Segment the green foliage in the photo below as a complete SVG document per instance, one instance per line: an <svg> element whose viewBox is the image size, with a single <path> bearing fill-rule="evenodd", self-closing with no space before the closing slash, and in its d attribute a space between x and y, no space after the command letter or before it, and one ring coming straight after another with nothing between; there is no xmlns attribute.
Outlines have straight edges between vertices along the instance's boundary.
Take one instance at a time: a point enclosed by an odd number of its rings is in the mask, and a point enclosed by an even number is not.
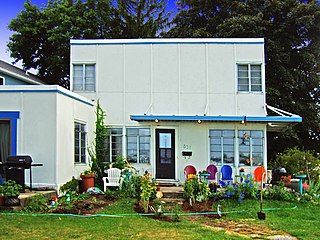
<svg viewBox="0 0 320 240"><path fill-rule="evenodd" d="M297 195L289 190L287 187L286 189L282 183L278 184L280 185L275 185L271 187L266 188L263 192L263 198L266 199L281 200L279 201L295 202L297 199Z"/></svg>
<svg viewBox="0 0 320 240"><path fill-rule="evenodd" d="M180 214L182 213L182 209L180 205L178 204L174 204L176 205L172 208L171 213L173 213L173 215L171 217L174 222L179 222L180 220Z"/></svg>
<svg viewBox="0 0 320 240"><path fill-rule="evenodd" d="M13 33L8 44L11 53L11 57L15 58L17 63L21 59L25 69L33 68L38 70L39 77L49 84L58 83L64 87L68 87L70 74L70 39L84 39L107 38L111 38L110 27L117 25L110 17L114 14L109 0L91 0L85 1L77 0L73 1L67 0L60 1L50 1L40 9L29 1L25 1L24 8L16 18L12 19L8 27Z"/></svg>
<svg viewBox="0 0 320 240"><path fill-rule="evenodd" d="M297 148L293 148L291 149L286 149L283 153L278 155L275 161L276 166L280 166L286 168L288 174L292 175L300 171L304 171L303 172L308 174L308 177L313 180L319 182L320 170L320 160L318 156L312 152L308 150L306 151L302 151Z"/></svg>
<svg viewBox="0 0 320 240"><path fill-rule="evenodd" d="M119 168L121 170L125 168L126 166L127 168L127 162L125 158L126 157L121 156L117 156L116 158L116 162L112 163L112 167L117 168Z"/></svg>
<svg viewBox="0 0 320 240"><path fill-rule="evenodd" d="M151 174L143 174L145 175L141 176L141 183L140 190L141 188L140 200L143 208L145 212L148 212L149 204L150 200L153 198L155 198L157 186L157 183L152 178Z"/></svg>
<svg viewBox="0 0 320 240"><path fill-rule="evenodd" d="M21 185L16 183L16 182L12 180L9 180L5 182L4 183L2 186L3 196L9 197L13 197L21 195L20 194L21 189L22 191L22 187Z"/></svg>
<svg viewBox="0 0 320 240"><path fill-rule="evenodd" d="M79 184L78 180L73 177L72 178L72 179L64 184L64 185L61 186L59 190L61 195L70 194L75 194L79 192Z"/></svg>
<svg viewBox="0 0 320 240"><path fill-rule="evenodd" d="M189 204L192 206L195 201L201 202L203 201L207 201L209 197L209 195L210 189L205 181L198 181L197 176L192 174L189 174L188 177L183 185L184 191L184 197L188 199L189 199Z"/></svg>
<svg viewBox="0 0 320 240"><path fill-rule="evenodd" d="M127 185L126 183L122 189L122 190L126 196L134 198L140 199L141 194L142 190L141 189L142 177L135 174L133 175L131 175L129 181Z"/></svg>
<svg viewBox="0 0 320 240"><path fill-rule="evenodd" d="M96 111L96 119L95 138L93 146L89 148L89 153L92 166L91 167L92 171L96 174L98 179L102 179L104 175L105 164L104 163L107 159L106 155L107 151L105 142L106 142L108 135L108 129L105 124L104 121L106 115L104 111L101 107L99 101L97 102ZM101 188L100 183L96 181L96 185Z"/></svg>
<svg viewBox="0 0 320 240"><path fill-rule="evenodd" d="M48 5L42 5L41 9L34 5L29 1L25 1L24 8L10 23L8 28L14 32L9 41L8 46L10 50L11 56L17 62L22 60L22 64L25 69L33 68L38 70L38 76L47 83L55 84L59 83L60 85L68 88L70 75L70 39L94 39L127 38L156 37L162 29L166 27L168 17L164 0L125 1L119 0L115 1L107 0L89 0L85 1L79 0L58 0L53 1L48 1Z"/></svg>
<svg viewBox="0 0 320 240"><path fill-rule="evenodd" d="M121 31L120 38L153 38L159 35L160 32L164 30L168 27L168 19L170 14L166 10L166 1L162 0L128 0L124 1L122 0L117 1L118 5L116 17L119 23Z"/></svg>
<svg viewBox="0 0 320 240"><path fill-rule="evenodd" d="M44 212L48 210L48 201L49 201L47 197L46 197L42 194L37 194L34 196L29 198L28 200L29 200L27 205L23 210L23 211L28 212Z"/></svg>
<svg viewBox="0 0 320 240"><path fill-rule="evenodd" d="M220 199L218 200L225 199L231 199L236 200L241 203L244 199L257 199L260 193L259 190L257 183L255 183L250 175L250 174L247 175L242 177L240 182L238 183L232 183L229 181L220 181L220 187L221 187L218 191L210 193L210 197Z"/></svg>

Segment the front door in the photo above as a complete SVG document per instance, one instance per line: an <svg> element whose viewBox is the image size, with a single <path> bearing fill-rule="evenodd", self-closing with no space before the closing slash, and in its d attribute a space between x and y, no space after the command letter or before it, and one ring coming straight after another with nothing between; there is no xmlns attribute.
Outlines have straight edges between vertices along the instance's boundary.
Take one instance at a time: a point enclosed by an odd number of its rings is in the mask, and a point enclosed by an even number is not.
<svg viewBox="0 0 320 240"><path fill-rule="evenodd" d="M159 179L175 179L175 130L171 129L156 129L156 178Z"/></svg>

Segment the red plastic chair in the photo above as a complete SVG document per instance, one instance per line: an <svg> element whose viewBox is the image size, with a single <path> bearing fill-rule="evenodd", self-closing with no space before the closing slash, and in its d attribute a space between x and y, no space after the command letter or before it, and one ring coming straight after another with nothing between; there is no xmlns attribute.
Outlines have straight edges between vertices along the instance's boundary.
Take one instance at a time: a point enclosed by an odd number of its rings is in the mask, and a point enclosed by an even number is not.
<svg viewBox="0 0 320 240"><path fill-rule="evenodd" d="M187 165L184 169L184 173L186 178L187 178L189 174L193 174L196 175L197 173L196 169L195 167L191 165Z"/></svg>
<svg viewBox="0 0 320 240"><path fill-rule="evenodd" d="M254 181L257 182L265 182L266 180L266 171L264 167L262 166L257 167L254 171Z"/></svg>
<svg viewBox="0 0 320 240"><path fill-rule="evenodd" d="M212 180L216 181L217 179L216 175L217 175L218 170L216 166L212 164L210 164L207 168L206 170L210 173L210 176L207 177L207 180Z"/></svg>

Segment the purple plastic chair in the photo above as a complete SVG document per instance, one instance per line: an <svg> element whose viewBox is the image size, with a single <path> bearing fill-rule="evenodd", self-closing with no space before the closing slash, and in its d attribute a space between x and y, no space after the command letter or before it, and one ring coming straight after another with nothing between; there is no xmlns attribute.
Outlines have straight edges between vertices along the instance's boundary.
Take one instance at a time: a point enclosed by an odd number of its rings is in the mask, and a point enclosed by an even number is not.
<svg viewBox="0 0 320 240"><path fill-rule="evenodd" d="M233 180L232 175L232 170L231 166L227 165L223 165L221 169L222 179L222 180L231 181Z"/></svg>
<svg viewBox="0 0 320 240"><path fill-rule="evenodd" d="M210 173L210 176L207 177L207 180L212 180L216 181L217 179L216 175L217 175L218 170L216 166L212 164L210 164L207 168L206 170Z"/></svg>

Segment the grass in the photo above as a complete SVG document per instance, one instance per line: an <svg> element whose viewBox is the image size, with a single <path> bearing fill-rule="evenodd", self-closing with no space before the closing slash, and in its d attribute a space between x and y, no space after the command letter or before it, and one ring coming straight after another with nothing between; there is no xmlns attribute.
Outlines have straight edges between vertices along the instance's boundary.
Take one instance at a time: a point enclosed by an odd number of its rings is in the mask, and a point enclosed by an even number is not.
<svg viewBox="0 0 320 240"><path fill-rule="evenodd" d="M36 216L1 215L1 226L0 239L50 239L54 238L65 239L170 239L184 239L187 237L191 239L243 239L235 235L230 235L223 231L216 231L204 226L203 221L216 221L205 218L198 218L193 221L187 221L184 217L181 222L169 222L161 221L137 215L132 216L81 218L77 217L45 216L46 215ZM257 219L257 213L259 209L259 203L255 201L247 200L240 204L233 202L226 202L223 206L223 211L233 211L222 219L242 222L241 221L251 219L250 223L259 224L275 229L285 231L299 239L320 239L320 224L318 219L320 219L320 212L319 207L303 205L298 205L297 209L290 209L296 205L290 203L271 201L264 202L264 208L282 208L271 211L264 211L266 214L266 221L261 221ZM134 213L132 206L134 200L128 199L122 199L115 204L110 206L101 213L109 214Z"/></svg>
<svg viewBox="0 0 320 240"><path fill-rule="evenodd" d="M320 211L319 206L313 205L291 203L279 201L264 201L263 206L263 211L266 215L266 220L264 221L257 219L257 212L259 212L259 202L254 200L247 200L240 204L235 202L229 202L225 204L224 211L243 211L236 213L232 213L225 218L238 221L245 219L254 219L253 223L262 224L269 228L283 231L288 233L293 236L297 237L299 239L320 239Z"/></svg>

